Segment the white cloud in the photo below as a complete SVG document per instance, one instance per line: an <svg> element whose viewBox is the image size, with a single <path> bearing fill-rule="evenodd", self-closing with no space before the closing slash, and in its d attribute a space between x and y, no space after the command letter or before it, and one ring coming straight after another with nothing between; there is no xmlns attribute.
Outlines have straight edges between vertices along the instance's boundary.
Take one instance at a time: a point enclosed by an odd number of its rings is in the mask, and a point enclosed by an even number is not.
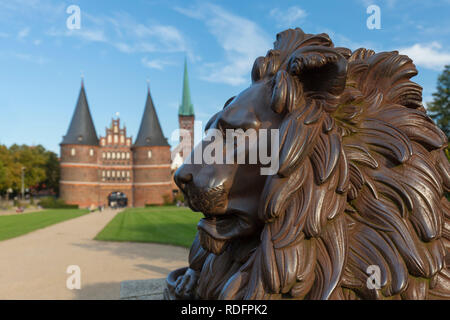
<svg viewBox="0 0 450 320"><path fill-rule="evenodd" d="M201 19L203 16L203 14L198 10L191 8L189 8L175 7L174 10L188 17L196 19Z"/></svg>
<svg viewBox="0 0 450 320"><path fill-rule="evenodd" d="M94 42L103 42L112 46L121 52L129 54L134 53L170 53L181 52L186 53L191 60L195 61L200 59L193 52L181 31L174 26L155 23L155 22L146 24L138 22L130 15L126 13L118 13L108 16L94 16L88 13L83 13L83 27L78 30L65 30L61 31L53 29L48 32L49 35L56 36L75 36L87 41Z"/></svg>
<svg viewBox="0 0 450 320"><path fill-rule="evenodd" d="M295 24L304 19L307 15L306 11L301 8L297 6L292 6L284 10L277 8L275 8L270 11L270 15L273 19L277 21L279 27L295 27Z"/></svg>
<svg viewBox="0 0 450 320"><path fill-rule="evenodd" d="M217 62L210 62L203 65L204 70L202 79L212 82L224 83L232 85L241 85L249 81L249 73L251 69L255 58L266 53L271 46L271 40L261 28L254 22L250 20L234 14L216 5L210 4L202 4L202 6L190 9L184 9L176 8L175 10L189 17L202 20L206 25L208 30L215 38L224 51L225 61Z"/></svg>
<svg viewBox="0 0 450 320"><path fill-rule="evenodd" d="M64 36L69 37L77 37L85 41L94 42L106 42L108 41L106 36L103 30L98 29L96 30L83 27L84 28L78 29L71 30L67 29L63 31L58 31L55 29L50 29L47 33L48 35L56 37Z"/></svg>
<svg viewBox="0 0 450 320"><path fill-rule="evenodd" d="M417 43L409 47L404 48L397 50L401 53L409 56L413 61L417 65L426 68L439 71L443 69L446 64L450 64L450 52L446 50L442 49L442 45L438 42L433 42L431 43Z"/></svg>
<svg viewBox="0 0 450 320"><path fill-rule="evenodd" d="M145 57L141 59L142 64L146 67L148 68L161 70L164 69L165 66L175 65L175 63L171 61L158 59L149 60L149 59Z"/></svg>
<svg viewBox="0 0 450 320"><path fill-rule="evenodd" d="M18 32L17 37L18 39L22 39L28 36L29 32L30 32L30 28L28 27L26 27L22 29Z"/></svg>

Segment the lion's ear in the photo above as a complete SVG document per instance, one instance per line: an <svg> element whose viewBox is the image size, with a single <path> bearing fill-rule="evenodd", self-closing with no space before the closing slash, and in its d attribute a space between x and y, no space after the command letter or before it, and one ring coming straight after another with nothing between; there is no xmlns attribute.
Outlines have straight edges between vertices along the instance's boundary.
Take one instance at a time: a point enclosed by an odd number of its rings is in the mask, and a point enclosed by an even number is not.
<svg viewBox="0 0 450 320"><path fill-rule="evenodd" d="M287 67L289 74L297 77L302 84L304 92L309 92L321 94L322 93L327 94L338 95L344 91L346 83L348 61L343 57L347 54L338 48L332 48L321 46L308 46L299 49L294 52L289 59Z"/></svg>
<svg viewBox="0 0 450 320"><path fill-rule="evenodd" d="M285 110L290 112L299 104L302 99L302 88L298 81L288 73L283 70L277 72L274 80L274 84L272 96L271 105L272 109L277 113L281 113Z"/></svg>

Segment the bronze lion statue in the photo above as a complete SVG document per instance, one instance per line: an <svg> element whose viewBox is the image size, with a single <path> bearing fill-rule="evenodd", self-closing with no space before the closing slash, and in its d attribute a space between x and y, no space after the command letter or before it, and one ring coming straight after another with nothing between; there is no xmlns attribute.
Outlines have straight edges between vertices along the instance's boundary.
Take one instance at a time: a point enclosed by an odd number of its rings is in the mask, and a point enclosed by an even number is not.
<svg viewBox="0 0 450 320"><path fill-rule="evenodd" d="M450 189L450 166L444 152L448 139L427 115L422 103L422 88L409 79L418 73L412 60L396 51L378 53L362 48L354 51L334 46L327 34L307 34L297 28L278 33L273 50L269 50L266 56L257 58L252 69L252 85L238 95L229 99L222 110L215 114L207 124L207 129L279 130L278 171L271 175L260 175L262 163L244 164L185 164L176 171L175 179L193 211L202 211L205 217L198 223L198 234L190 250L189 267L173 271L167 277L166 299L450 299L450 206L445 196ZM210 142L203 140L199 147L204 147ZM249 151L245 149L230 151L236 153Z"/></svg>

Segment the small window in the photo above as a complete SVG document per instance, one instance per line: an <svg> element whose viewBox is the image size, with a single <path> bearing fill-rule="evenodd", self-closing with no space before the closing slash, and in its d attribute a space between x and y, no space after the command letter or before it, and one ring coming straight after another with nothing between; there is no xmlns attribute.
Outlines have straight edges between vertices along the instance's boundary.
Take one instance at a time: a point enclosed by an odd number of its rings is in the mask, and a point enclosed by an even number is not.
<svg viewBox="0 0 450 320"><path fill-rule="evenodd" d="M129 146L131 143L131 139L127 139L127 145Z"/></svg>
<svg viewBox="0 0 450 320"><path fill-rule="evenodd" d="M75 156L76 155L76 151L75 148L72 148L71 151L71 156Z"/></svg>
<svg viewBox="0 0 450 320"><path fill-rule="evenodd" d="M148 151L148 158L151 158L152 156L152 152L150 151Z"/></svg>
<svg viewBox="0 0 450 320"><path fill-rule="evenodd" d="M94 149L90 149L89 151L89 155L92 156L94 156Z"/></svg>
<svg viewBox="0 0 450 320"><path fill-rule="evenodd" d="M102 152L102 157L104 160L106 156L105 152Z"/></svg>
<svg viewBox="0 0 450 320"><path fill-rule="evenodd" d="M110 159L111 157L111 153L109 152L107 152L107 159Z"/></svg>
<svg viewBox="0 0 450 320"><path fill-rule="evenodd" d="M122 134L120 137L120 143L123 144L125 143L125 138Z"/></svg>
<svg viewBox="0 0 450 320"><path fill-rule="evenodd" d="M130 153L128 153L130 152L126 153L126 159L130 159Z"/></svg>
<svg viewBox="0 0 450 320"><path fill-rule="evenodd" d="M114 135L114 143L117 144L118 142L118 135Z"/></svg>
<svg viewBox="0 0 450 320"><path fill-rule="evenodd" d="M111 174L109 170L107 172L107 177L109 178Z"/></svg>
<svg viewBox="0 0 450 320"><path fill-rule="evenodd" d="M130 177L130 171L127 171L127 177Z"/></svg>
<svg viewBox="0 0 450 320"><path fill-rule="evenodd" d="M116 157L116 153L114 152L112 152L112 159L115 159Z"/></svg>
<svg viewBox="0 0 450 320"><path fill-rule="evenodd" d="M108 144L111 144L112 142L112 136L110 135L108 135Z"/></svg>
<svg viewBox="0 0 450 320"><path fill-rule="evenodd" d="M114 178L116 176L116 172L114 171L112 171L112 177Z"/></svg>
<svg viewBox="0 0 450 320"><path fill-rule="evenodd" d="M101 139L101 145L104 146L105 144L105 139Z"/></svg>
<svg viewBox="0 0 450 320"><path fill-rule="evenodd" d="M122 152L122 159L125 159L126 157L125 152Z"/></svg>

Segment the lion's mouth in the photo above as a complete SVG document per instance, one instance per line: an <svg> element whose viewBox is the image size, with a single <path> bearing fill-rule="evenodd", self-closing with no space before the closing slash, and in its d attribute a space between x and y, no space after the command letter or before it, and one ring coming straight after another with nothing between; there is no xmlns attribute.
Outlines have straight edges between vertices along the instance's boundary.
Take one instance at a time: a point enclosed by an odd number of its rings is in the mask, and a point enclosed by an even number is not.
<svg viewBox="0 0 450 320"><path fill-rule="evenodd" d="M208 189L207 191L203 191L198 189L194 187L187 188L184 191L187 197L189 205L192 210L201 212L209 214L211 212L220 211L224 211L226 206L226 202L227 194L222 184L213 188Z"/></svg>
<svg viewBox="0 0 450 320"><path fill-rule="evenodd" d="M225 215L217 216L207 214L203 214L206 216L200 220L197 226L199 232L199 236L200 242L203 248L212 253L219 255L224 252L228 244L235 235L234 234L233 229L236 224L232 222L238 218L234 217Z"/></svg>
<svg viewBox="0 0 450 320"><path fill-rule="evenodd" d="M251 227L251 224L247 217L248 216L244 213L231 210L224 213L226 214L215 215L204 213L205 217L200 220L197 226L199 230L203 230L215 239L222 241L228 241L234 238L245 235Z"/></svg>

